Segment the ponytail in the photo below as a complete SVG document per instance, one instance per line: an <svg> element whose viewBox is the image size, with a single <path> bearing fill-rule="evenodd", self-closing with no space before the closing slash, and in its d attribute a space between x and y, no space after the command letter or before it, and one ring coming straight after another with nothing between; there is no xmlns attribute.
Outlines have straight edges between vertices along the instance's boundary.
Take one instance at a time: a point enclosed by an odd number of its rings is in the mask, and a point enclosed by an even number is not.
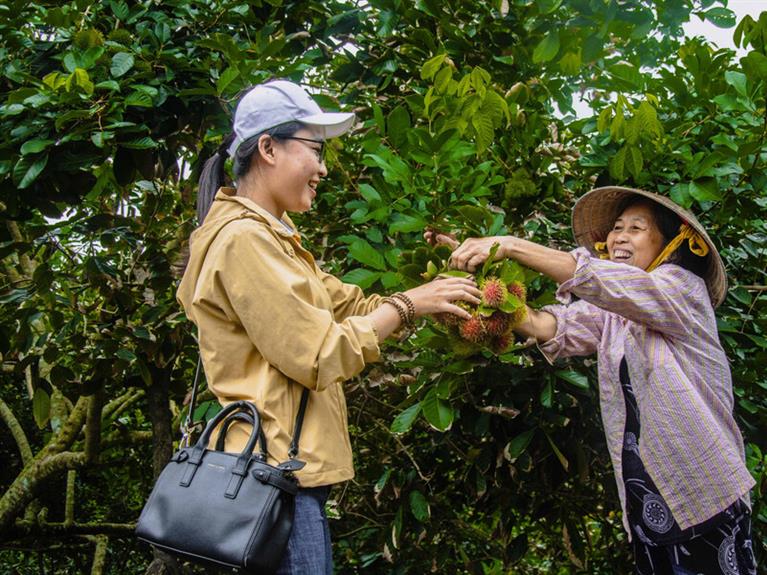
<svg viewBox="0 0 767 575"><path fill-rule="evenodd" d="M233 139L233 134L226 138L216 151L205 163L199 178L199 183L196 206L197 210L197 220L198 226L202 224L211 206L217 191L225 182L225 172L224 168L226 159L228 156L227 148Z"/></svg>

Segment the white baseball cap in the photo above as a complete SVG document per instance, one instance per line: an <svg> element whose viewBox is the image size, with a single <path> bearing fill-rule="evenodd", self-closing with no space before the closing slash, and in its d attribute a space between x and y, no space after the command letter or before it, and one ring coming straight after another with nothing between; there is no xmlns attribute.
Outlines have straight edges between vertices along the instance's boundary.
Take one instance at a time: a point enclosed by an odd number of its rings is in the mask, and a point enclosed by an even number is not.
<svg viewBox="0 0 767 575"><path fill-rule="evenodd" d="M276 80L253 87L239 102L236 109L233 128L236 136L228 149L229 155L233 157L241 143L251 137L285 123L296 121L312 129L323 139L340 136L351 128L355 118L355 113L323 112L319 106L302 87L289 81Z"/></svg>

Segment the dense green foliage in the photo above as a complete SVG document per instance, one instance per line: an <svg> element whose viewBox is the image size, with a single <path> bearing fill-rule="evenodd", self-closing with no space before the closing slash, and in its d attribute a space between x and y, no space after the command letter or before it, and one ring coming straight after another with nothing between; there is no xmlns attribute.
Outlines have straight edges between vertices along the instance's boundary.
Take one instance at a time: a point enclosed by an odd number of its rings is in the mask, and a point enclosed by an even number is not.
<svg viewBox="0 0 767 575"><path fill-rule="evenodd" d="M312 85L325 109L355 109L361 121L354 134L330 145L328 176L310 214L297 218L313 251L327 269L372 291L387 292L414 285L433 253L421 243L426 226L465 235L514 233L565 248L572 245L568 219L573 200L595 184L620 183L659 191L694 209L722 248L732 286L718 313L720 332L734 372L737 419L745 434L749 467L758 483L753 495L757 553L767 544L767 440L767 306L765 302L767 175L767 14L736 24L730 11L714 1L540 0L384 0L354 1L118 0L31 3L11 0L0 6L0 188L0 415L5 429L0 434L0 573L144 573L153 556L130 535L154 475L169 455L196 359L193 331L174 299L178 257L192 228L195 180L203 161L227 134L231 110L241 89L276 75ZM631 569L600 420L593 360L548 366L535 349L525 347L498 357L445 352L437 329L425 323L414 335L388 347L388 359L348 384L349 420L356 452L357 478L331 494L336 565L338 573L628 573ZM745 57L682 37L681 23L699 17L732 29ZM551 300L553 285L534 277L528 298L536 306ZM572 98L587 98L594 115L576 119Z"/></svg>

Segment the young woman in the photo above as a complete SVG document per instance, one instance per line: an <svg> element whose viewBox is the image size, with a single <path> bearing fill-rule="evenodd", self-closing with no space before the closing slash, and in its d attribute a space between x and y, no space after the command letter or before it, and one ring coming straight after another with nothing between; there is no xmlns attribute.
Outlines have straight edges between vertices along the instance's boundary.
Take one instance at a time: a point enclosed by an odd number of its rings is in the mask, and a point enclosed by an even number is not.
<svg viewBox="0 0 767 575"><path fill-rule="evenodd" d="M637 574L756 574L756 567L751 544L748 490L755 484L746 467L742 437L732 416L733 400L730 367L718 338L714 310L725 298L727 286L723 263L708 235L693 215L662 196L641 190L607 187L593 190L578 200L573 211L573 232L580 247L569 254L514 237L471 238L455 249L450 261L457 268L472 271L485 260L492 245L500 244L495 257L513 259L558 281L557 297L564 305L547 306L538 311L528 308L528 321L517 329L522 335L535 337L546 359L597 354L602 417L623 511L623 522L633 542ZM450 237L426 238L457 245Z"/></svg>
<svg viewBox="0 0 767 575"><path fill-rule="evenodd" d="M447 311L466 318L469 314L452 302L459 300L478 303L480 293L473 281L453 279L432 282L389 298L363 295L360 289L323 272L301 242L301 237L287 212L307 212L327 171L323 158L324 140L343 134L353 124L353 113L324 113L301 87L288 81L274 81L253 87L237 105L228 153L232 157L236 188L223 188L224 148L208 161L202 174L198 199L199 226L190 239L190 258L177 295L189 318L197 325L201 354L209 387L222 403L245 399L257 404L272 465L286 461L303 388L311 389L301 432L298 458L307 464L296 474L300 484L293 530L280 570L280 574L327 575L333 572L330 540L324 505L330 485L353 478L352 455L342 383L362 371L365 365L380 358L379 342L416 316ZM250 430L236 424L227 436L226 449L237 452L243 447Z"/></svg>

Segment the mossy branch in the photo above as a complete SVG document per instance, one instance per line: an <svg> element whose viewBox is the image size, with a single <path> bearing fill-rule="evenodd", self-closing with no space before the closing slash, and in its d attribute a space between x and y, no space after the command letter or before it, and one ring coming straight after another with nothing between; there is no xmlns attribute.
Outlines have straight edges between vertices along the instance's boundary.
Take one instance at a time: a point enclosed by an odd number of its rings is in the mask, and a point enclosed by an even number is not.
<svg viewBox="0 0 767 575"><path fill-rule="evenodd" d="M22 459L22 461L25 466L32 460L33 456L26 434L12 411L4 401L0 397L0 417L6 424L10 430L13 437L19 449Z"/></svg>
<svg viewBox="0 0 767 575"><path fill-rule="evenodd" d="M37 458L24 468L0 499L0 533L6 531L28 503L34 499L36 490L45 479L60 471L82 467L86 464L86 457L84 453L64 452Z"/></svg>
<svg viewBox="0 0 767 575"><path fill-rule="evenodd" d="M91 570L91 575L101 575L104 573L104 569L106 562L106 556L108 545L108 537L101 535L96 538L96 542L93 559Z"/></svg>
<svg viewBox="0 0 767 575"><path fill-rule="evenodd" d="M93 535L105 535L121 537L133 537L135 530L135 523L102 523L96 522L68 524L61 522L42 523L18 520L8 533L7 541L18 540L28 537L41 538L58 538L68 536Z"/></svg>

